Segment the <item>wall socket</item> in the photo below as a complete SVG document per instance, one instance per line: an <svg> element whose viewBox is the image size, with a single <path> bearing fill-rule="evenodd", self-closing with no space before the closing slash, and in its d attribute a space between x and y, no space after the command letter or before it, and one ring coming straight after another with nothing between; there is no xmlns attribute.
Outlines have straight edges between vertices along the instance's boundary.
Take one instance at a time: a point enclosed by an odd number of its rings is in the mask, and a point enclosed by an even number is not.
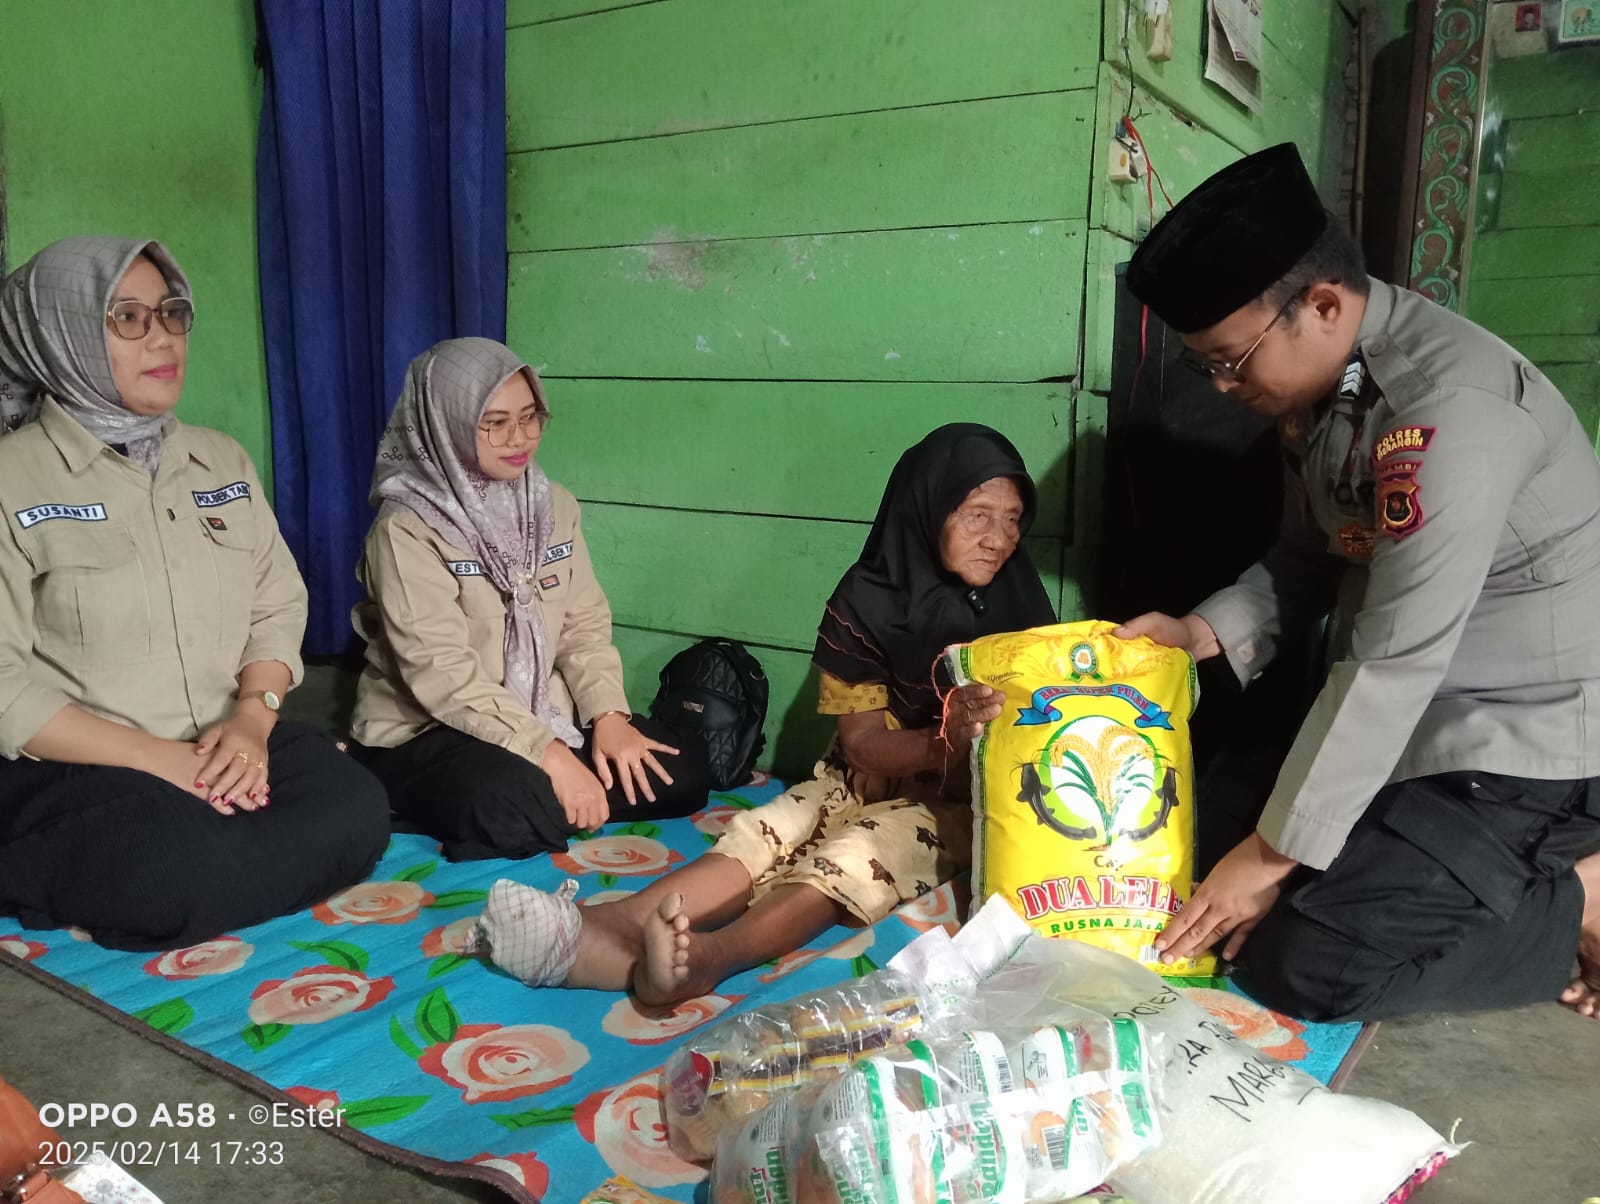
<svg viewBox="0 0 1600 1204"><path fill-rule="evenodd" d="M1111 183L1124 184L1135 182L1143 176L1145 169L1143 157L1136 145L1130 145L1117 138L1113 138L1108 151L1108 178Z"/></svg>

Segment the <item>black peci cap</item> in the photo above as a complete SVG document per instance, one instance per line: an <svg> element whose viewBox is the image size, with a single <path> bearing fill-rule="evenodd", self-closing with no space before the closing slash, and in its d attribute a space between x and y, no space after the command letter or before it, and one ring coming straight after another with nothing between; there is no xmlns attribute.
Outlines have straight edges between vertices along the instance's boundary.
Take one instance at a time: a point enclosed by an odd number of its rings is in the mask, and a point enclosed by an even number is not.
<svg viewBox="0 0 1600 1204"><path fill-rule="evenodd" d="M1309 251L1330 220L1293 143L1283 143L1250 155L1214 174L1183 199L1154 228L1133 254L1127 273L1128 289L1173 329L1185 334L1209 328L1255 299L1285 275Z"/></svg>

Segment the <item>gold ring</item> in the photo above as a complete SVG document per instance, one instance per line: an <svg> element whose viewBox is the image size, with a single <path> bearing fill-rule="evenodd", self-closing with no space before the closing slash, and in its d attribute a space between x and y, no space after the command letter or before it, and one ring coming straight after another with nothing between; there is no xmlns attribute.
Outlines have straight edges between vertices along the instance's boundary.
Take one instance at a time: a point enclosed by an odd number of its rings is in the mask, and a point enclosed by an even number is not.
<svg viewBox="0 0 1600 1204"><path fill-rule="evenodd" d="M235 759L244 759L248 763L251 761L247 754L241 751L234 754Z"/></svg>
<svg viewBox="0 0 1600 1204"><path fill-rule="evenodd" d="M265 769L267 764L265 760L259 760L255 762L255 763L258 768Z"/></svg>

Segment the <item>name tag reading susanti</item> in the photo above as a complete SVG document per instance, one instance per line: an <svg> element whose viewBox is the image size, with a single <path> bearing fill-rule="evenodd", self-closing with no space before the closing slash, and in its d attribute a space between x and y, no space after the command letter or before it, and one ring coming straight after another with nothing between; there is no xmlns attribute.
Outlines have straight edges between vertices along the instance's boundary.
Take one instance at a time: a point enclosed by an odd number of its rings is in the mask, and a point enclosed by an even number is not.
<svg viewBox="0 0 1600 1204"><path fill-rule="evenodd" d="M105 506L101 502L83 505L41 504L18 511L15 516L22 530L53 519L66 519L84 522L105 522L108 518Z"/></svg>

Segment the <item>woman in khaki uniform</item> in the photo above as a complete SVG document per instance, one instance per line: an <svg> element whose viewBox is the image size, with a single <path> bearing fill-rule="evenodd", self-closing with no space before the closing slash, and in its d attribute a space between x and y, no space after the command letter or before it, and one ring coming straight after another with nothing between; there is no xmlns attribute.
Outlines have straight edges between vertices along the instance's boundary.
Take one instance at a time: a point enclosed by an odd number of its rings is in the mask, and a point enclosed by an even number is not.
<svg viewBox="0 0 1600 1204"><path fill-rule="evenodd" d="M194 312L187 279L160 243L92 237L65 240L43 250L0 286L0 403L13 430L0 443L0 836L0 908L32 926L80 925L103 944L134 950L183 946L314 903L368 873L387 843L387 811L380 784L327 740L302 725L277 722L278 701L299 678L307 594L245 451L229 437L175 420Z"/></svg>
<svg viewBox="0 0 1600 1204"><path fill-rule="evenodd" d="M970 862L971 810L967 765L970 742L999 711L998 692L970 685L941 698L932 673L946 645L1055 621L1049 598L1020 541L1036 510L1036 493L1016 448L988 426L955 424L939 428L899 458L859 561L847 571L825 608L813 657L821 675L819 712L839 717L837 738L815 770L818 775L765 806L734 817L714 850L626 899L580 908L570 901L574 883L553 895L503 880L492 889L479 930L496 963L531 984L631 990L645 1003L664 1004L703 994L733 973L793 951L835 923L869 925L953 876Z"/></svg>
<svg viewBox="0 0 1600 1204"><path fill-rule="evenodd" d="M548 479L534 460L549 413L538 376L509 349L488 339L447 340L416 358L381 442L371 497L379 512L367 538L359 574L369 593L352 618L368 647L352 726L359 755L388 786L394 812L439 839L450 858L523 857L566 847L568 836L615 819L671 818L704 807L709 778L704 746L692 739L679 750L677 737L647 717L630 714L607 601L593 573L573 495Z"/></svg>

